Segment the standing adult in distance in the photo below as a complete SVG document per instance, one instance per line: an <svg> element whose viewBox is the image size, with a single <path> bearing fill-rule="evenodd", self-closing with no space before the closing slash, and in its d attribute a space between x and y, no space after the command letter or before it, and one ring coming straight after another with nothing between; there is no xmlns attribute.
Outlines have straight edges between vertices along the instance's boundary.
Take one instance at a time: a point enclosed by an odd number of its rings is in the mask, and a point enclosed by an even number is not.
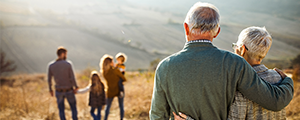
<svg viewBox="0 0 300 120"><path fill-rule="evenodd" d="M59 47L57 50L57 55L58 57L55 62L50 63L49 67L48 68L48 80L49 88L51 96L55 95L54 94L54 93L52 89L52 80L51 82L52 77L54 77L55 85L55 94L57 101L59 111L59 115L61 120L66 120L65 115L65 107L64 102L65 98L66 98L70 106L72 112L72 116L73 120L77 120L77 111L75 93L77 92L78 88L74 75L74 74L71 63L68 61L66 61L67 55L67 51L64 47Z"/></svg>

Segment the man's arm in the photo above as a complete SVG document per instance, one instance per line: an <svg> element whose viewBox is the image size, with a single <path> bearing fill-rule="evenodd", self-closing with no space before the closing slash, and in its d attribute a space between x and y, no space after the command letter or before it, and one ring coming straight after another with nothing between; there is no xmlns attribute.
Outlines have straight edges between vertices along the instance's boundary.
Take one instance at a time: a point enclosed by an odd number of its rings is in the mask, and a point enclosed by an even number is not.
<svg viewBox="0 0 300 120"><path fill-rule="evenodd" d="M51 95L52 96L53 96L52 83L52 81L51 80L53 75L50 69L50 66L48 66L48 72L47 77L48 75L48 81L49 91Z"/></svg>
<svg viewBox="0 0 300 120"><path fill-rule="evenodd" d="M249 64L244 64L244 68L245 69L241 70L239 77L240 79L238 82L238 90L247 98L257 103L263 107L270 110L277 111L281 110L282 109L289 104L293 97L293 92L294 92L292 79L288 77L284 78L284 79L280 84L276 85L272 85L269 83L260 78L255 72Z"/></svg>
<svg viewBox="0 0 300 120"><path fill-rule="evenodd" d="M166 120L170 118L170 108L167 102L165 93L161 87L160 79L158 71L158 69L155 76L155 78L153 91L151 107L149 114L150 112L150 119L153 120Z"/></svg>
<svg viewBox="0 0 300 120"><path fill-rule="evenodd" d="M75 79L74 71L73 73L72 65L70 63L69 73L69 77L71 81L73 87L77 88L76 89L77 91L78 87Z"/></svg>

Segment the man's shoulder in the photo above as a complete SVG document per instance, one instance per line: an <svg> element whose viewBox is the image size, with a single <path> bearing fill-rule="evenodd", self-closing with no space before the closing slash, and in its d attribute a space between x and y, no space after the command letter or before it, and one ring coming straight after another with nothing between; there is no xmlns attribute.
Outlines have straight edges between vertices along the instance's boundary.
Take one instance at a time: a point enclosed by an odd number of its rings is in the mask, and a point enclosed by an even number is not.
<svg viewBox="0 0 300 120"><path fill-rule="evenodd" d="M71 66L72 64L73 63L69 60L62 60L58 62L62 62L60 63L63 64Z"/></svg>
<svg viewBox="0 0 300 120"><path fill-rule="evenodd" d="M223 57L219 59L223 59L223 63L231 66L234 64L237 65L242 65L247 64L247 61L242 57L232 52L225 50L218 49L217 52L218 53L214 55L219 58L219 57Z"/></svg>
<svg viewBox="0 0 300 120"><path fill-rule="evenodd" d="M72 65L73 64L72 61L68 60L63 61L67 63L65 64Z"/></svg>
<svg viewBox="0 0 300 120"><path fill-rule="evenodd" d="M229 63L241 64L248 63L245 60L245 59L238 55L234 53L229 51L223 50L217 48L212 51L211 52L210 50L211 54L206 54L210 56L208 57L215 57L217 59L221 59L225 60L222 62ZM178 61L186 59L185 52L184 50L177 52L165 58L160 62L159 66L164 66L175 62L179 62Z"/></svg>
<svg viewBox="0 0 300 120"><path fill-rule="evenodd" d="M72 62L69 60L60 60L58 61L51 61L49 64L50 67L56 65L56 64L60 64L61 65L62 64L70 66L72 65Z"/></svg>
<svg viewBox="0 0 300 120"><path fill-rule="evenodd" d="M223 53L225 57L229 57L233 59L234 59L240 60L245 59L240 56L232 52L225 50L221 50L220 48L219 50L222 55Z"/></svg>
<svg viewBox="0 0 300 120"><path fill-rule="evenodd" d="M49 66L51 66L57 61L53 60L49 62L48 65Z"/></svg>
<svg viewBox="0 0 300 120"><path fill-rule="evenodd" d="M170 64L172 63L170 62L175 60L176 62L176 57L179 57L177 56L181 53L180 52L176 52L178 53L175 53L171 55L170 55L162 60L161 60L157 66L157 71L165 71L162 69L167 69L169 64Z"/></svg>
<svg viewBox="0 0 300 120"><path fill-rule="evenodd" d="M180 52L176 52L178 53L175 53L171 55L170 55L162 60L161 61L159 64L159 66L168 64L169 63L173 60L176 60L176 56L177 58L180 54Z"/></svg>

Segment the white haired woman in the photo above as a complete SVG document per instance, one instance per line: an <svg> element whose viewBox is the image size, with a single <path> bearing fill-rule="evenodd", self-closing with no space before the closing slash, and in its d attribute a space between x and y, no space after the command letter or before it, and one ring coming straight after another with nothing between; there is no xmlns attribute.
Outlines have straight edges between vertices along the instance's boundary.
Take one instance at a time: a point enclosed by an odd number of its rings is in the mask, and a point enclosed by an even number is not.
<svg viewBox="0 0 300 120"><path fill-rule="evenodd" d="M281 75L274 70L268 69L265 65L261 64L262 60L266 55L271 47L272 41L271 35L268 32L264 27L256 27L252 26L245 29L239 35L237 43L233 43L234 52L244 58L253 68L257 72L258 76L262 78L266 81L272 84L276 84L282 81ZM233 120L272 120L285 120L286 116L285 109L278 111L274 111L268 110L262 107L258 104L248 99L244 96L238 91L236 91L235 98L233 102L230 107L230 110L228 114L228 119ZM175 117L175 120L181 120L185 119L192 120L194 119L182 113L178 114L181 116L179 116L173 113Z"/></svg>

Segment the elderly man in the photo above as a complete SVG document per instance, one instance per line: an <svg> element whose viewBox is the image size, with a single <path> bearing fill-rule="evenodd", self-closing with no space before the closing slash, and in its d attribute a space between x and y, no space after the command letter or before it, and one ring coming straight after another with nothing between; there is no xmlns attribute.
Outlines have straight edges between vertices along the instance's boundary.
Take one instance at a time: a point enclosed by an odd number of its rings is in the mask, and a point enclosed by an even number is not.
<svg viewBox="0 0 300 120"><path fill-rule="evenodd" d="M211 4L198 2L189 11L185 20L184 26L187 42L182 50L168 57L161 61L156 71L150 114L150 120L174 119L173 110L176 114L180 111L190 116L195 119L209 119L216 120L227 119L227 115L231 104L233 102L236 90L240 91L245 96L251 100L259 104L264 108L277 111L283 109L291 101L293 94L293 82L291 78L287 77L277 85L271 85L260 78L249 64L241 57L233 53L221 50L212 45L213 38L216 38L220 31L219 24L219 16L218 9Z"/></svg>

